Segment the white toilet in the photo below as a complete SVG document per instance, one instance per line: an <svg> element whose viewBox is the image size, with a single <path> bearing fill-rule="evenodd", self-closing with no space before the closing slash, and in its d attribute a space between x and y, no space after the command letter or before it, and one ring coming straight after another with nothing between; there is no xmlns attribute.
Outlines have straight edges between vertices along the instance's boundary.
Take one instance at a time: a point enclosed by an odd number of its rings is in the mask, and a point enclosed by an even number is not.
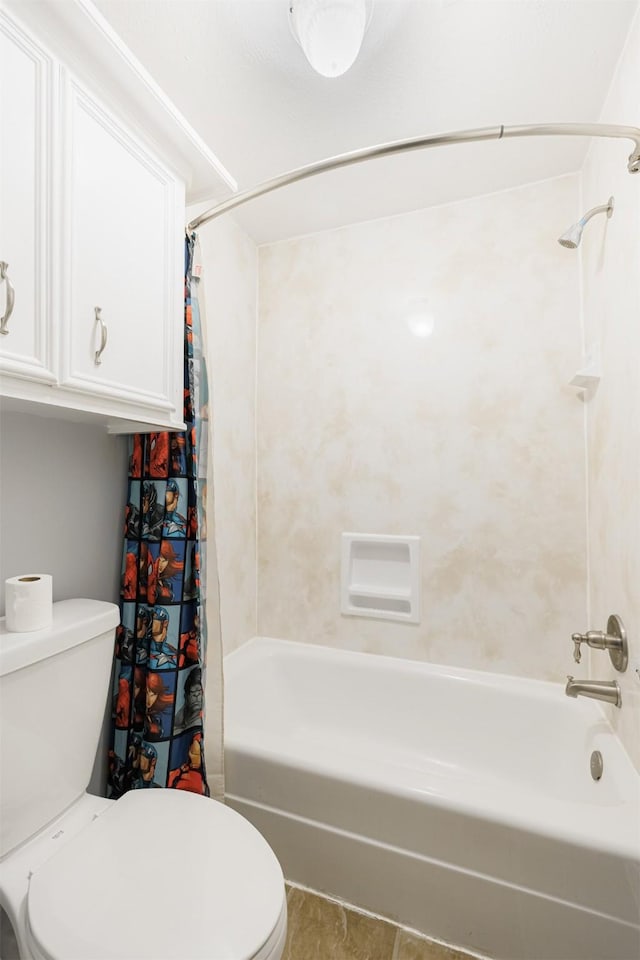
<svg viewBox="0 0 640 960"><path fill-rule="evenodd" d="M54 604L52 628L32 633L9 633L0 619L0 902L13 926L22 960L280 960L286 935L286 901L283 875L277 859L262 836L245 819L221 803L188 792L173 790L132 791L114 802L86 794L103 719L119 612L115 605L98 601L70 600Z"/></svg>

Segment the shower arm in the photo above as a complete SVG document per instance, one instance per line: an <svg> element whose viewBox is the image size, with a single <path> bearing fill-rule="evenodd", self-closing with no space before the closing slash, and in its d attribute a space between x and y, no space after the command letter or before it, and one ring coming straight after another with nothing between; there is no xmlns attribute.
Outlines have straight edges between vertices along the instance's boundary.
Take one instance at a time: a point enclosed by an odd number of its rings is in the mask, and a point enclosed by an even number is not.
<svg viewBox="0 0 640 960"><path fill-rule="evenodd" d="M598 214L603 213L607 213L608 217L610 217L613 210L613 203L612 198L608 203L594 207L581 217L577 224L584 226L591 219Z"/></svg>
<svg viewBox="0 0 640 960"><path fill-rule="evenodd" d="M490 127L459 131L427 137L419 137L387 143L350 152L304 166L264 182L253 188L236 194L199 215L187 224L187 231L191 232L208 222L254 199L293 183L336 169L359 163L367 160L415 150L461 143L504 139L516 137L559 135L613 138L627 138L633 141L634 147L628 161L629 173L640 173L640 128L607 124L555 123L530 125Z"/></svg>

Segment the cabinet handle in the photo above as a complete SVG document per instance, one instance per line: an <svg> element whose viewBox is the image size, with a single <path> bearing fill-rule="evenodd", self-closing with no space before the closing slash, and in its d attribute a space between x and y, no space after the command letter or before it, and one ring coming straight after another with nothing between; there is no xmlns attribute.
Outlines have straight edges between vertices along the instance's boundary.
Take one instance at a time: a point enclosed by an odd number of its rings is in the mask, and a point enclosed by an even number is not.
<svg viewBox="0 0 640 960"><path fill-rule="evenodd" d="M96 366L100 365L102 363L101 356L107 344L108 333L106 324L102 318L101 313L101 307L95 307L95 320L100 325L101 337L101 341L99 349L95 353L94 361Z"/></svg>
<svg viewBox="0 0 640 960"><path fill-rule="evenodd" d="M6 300L5 313L0 319L0 334L4 335L8 335L10 331L6 328L13 311L15 303L15 290L7 274L8 268L8 263L0 260L0 280L5 282L6 286Z"/></svg>

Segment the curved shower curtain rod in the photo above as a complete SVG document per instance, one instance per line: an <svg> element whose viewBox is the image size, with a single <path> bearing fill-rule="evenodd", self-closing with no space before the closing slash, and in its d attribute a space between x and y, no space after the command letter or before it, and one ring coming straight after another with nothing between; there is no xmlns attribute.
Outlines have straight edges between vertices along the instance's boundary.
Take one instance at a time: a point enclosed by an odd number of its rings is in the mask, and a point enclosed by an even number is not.
<svg viewBox="0 0 640 960"><path fill-rule="evenodd" d="M241 192L209 209L191 221L186 227L189 232L233 209L261 196L285 186L322 173L368 160L419 149L460 143L520 137L554 135L587 136L613 138L630 138L634 143L634 149L629 157L628 168L630 173L640 173L640 128L615 125L570 123L566 124L549 124L491 127L459 131L427 137L420 137L387 143L342 154L335 157L307 165L262 183L252 189Z"/></svg>

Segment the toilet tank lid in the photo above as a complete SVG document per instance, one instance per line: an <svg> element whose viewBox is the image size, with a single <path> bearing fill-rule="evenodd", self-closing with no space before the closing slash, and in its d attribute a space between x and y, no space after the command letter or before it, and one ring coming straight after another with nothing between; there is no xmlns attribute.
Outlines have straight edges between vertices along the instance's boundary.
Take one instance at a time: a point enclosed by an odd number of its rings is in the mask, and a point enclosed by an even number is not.
<svg viewBox="0 0 640 960"><path fill-rule="evenodd" d="M72 599L53 603L52 626L38 631L17 633L7 630L5 617L0 618L0 676L6 675L88 641L106 632L114 630L120 621L119 607L113 603L87 599Z"/></svg>

